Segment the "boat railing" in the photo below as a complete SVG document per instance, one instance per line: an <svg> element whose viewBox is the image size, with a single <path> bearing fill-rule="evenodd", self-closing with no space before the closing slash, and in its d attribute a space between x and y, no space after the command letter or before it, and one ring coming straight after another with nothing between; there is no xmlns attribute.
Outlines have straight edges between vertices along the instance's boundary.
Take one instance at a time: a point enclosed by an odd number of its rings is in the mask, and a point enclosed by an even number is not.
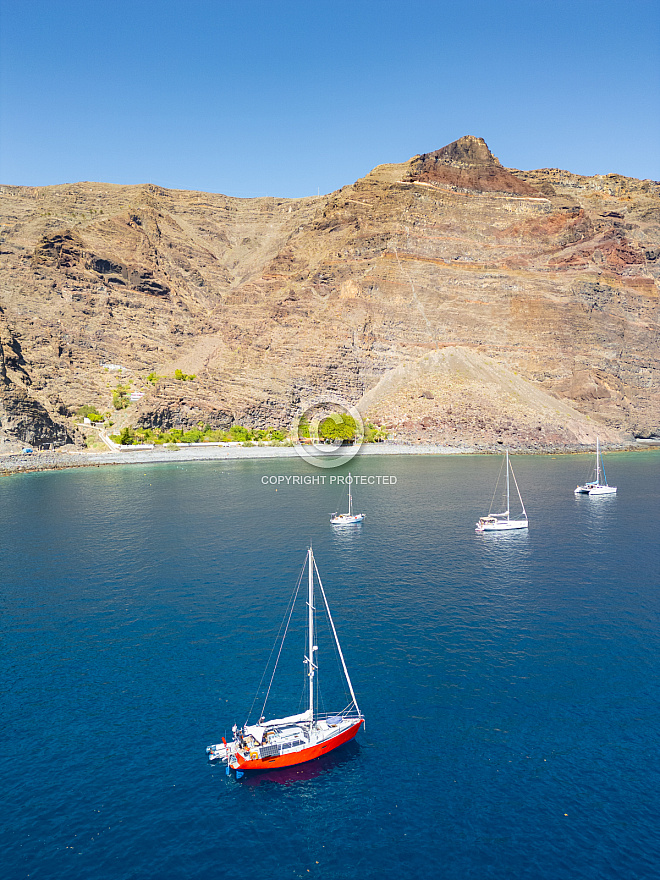
<svg viewBox="0 0 660 880"><path fill-rule="evenodd" d="M327 723L332 723L339 724L347 720L356 720L365 717L353 707L351 707L339 713L315 713L315 721L323 720Z"/></svg>
<svg viewBox="0 0 660 880"><path fill-rule="evenodd" d="M258 749L260 759L268 758L278 756L292 749L305 744L305 740L291 740L284 743L266 744Z"/></svg>

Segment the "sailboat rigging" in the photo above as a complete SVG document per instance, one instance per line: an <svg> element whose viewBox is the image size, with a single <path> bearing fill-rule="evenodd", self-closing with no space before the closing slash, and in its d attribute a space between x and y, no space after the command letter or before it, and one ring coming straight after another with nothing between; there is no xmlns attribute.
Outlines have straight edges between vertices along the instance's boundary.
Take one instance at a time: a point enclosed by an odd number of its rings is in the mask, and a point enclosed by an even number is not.
<svg viewBox="0 0 660 880"><path fill-rule="evenodd" d="M365 518L365 514L361 513L353 514L352 507L352 493L351 489L352 479L350 472L348 475L348 513L340 513L336 512L331 515L331 524L336 525L353 525L361 523Z"/></svg>
<svg viewBox="0 0 660 880"><path fill-rule="evenodd" d="M499 479L494 492L488 515L480 518L476 524L475 531L479 533L494 531L504 531L524 529L528 528L528 519L519 488L509 458L509 453L506 449L505 458L506 480L506 509L500 513L493 514L491 513ZM510 477L512 477L517 492L521 507L521 512L516 516L512 518L510 514Z"/></svg>
<svg viewBox="0 0 660 880"><path fill-rule="evenodd" d="M586 494L590 496L613 494L617 493L617 488L608 485L601 454L599 446L599 439L597 436L596 447L596 457L595 466L593 474L594 479L582 485L578 485L574 491L574 494ZM601 480L601 473L602 475L602 483Z"/></svg>
<svg viewBox="0 0 660 880"><path fill-rule="evenodd" d="M305 664L307 668L307 708L303 713L265 721L265 708L295 604L295 595L293 600L266 696L258 722L252 725L246 724L240 728L233 726L233 740L209 746L206 750L211 761L220 760L227 765L227 774L233 769L241 776L244 771L282 768L312 760L325 754L354 738L364 721L364 715L360 712L311 546L307 552L307 623ZM350 696L349 704L338 712L330 713L320 712L316 682L318 666L318 648L315 642L315 597L318 586Z"/></svg>

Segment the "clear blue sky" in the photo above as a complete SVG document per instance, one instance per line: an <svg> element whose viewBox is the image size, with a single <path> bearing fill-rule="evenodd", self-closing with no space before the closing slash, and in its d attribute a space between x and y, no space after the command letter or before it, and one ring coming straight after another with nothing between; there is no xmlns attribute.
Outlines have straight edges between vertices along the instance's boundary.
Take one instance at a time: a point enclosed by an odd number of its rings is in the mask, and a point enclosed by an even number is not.
<svg viewBox="0 0 660 880"><path fill-rule="evenodd" d="M301 196L329 192L357 179L379 163L406 161L413 154L435 150L465 134L481 135L504 165L521 168L560 167L582 174L617 173L643 178L660 179L660 4L655 0L490 0L416 0L351 0L129 0L0 0L0 183L42 185L88 180L121 183L152 182L166 187L221 192L235 196Z"/></svg>

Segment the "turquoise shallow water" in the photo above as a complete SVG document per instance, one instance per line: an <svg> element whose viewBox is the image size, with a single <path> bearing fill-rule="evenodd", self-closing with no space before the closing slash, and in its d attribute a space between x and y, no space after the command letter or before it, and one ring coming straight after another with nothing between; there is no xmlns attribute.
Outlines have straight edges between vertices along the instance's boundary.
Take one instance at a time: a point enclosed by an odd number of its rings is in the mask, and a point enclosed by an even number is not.
<svg viewBox="0 0 660 880"><path fill-rule="evenodd" d="M587 478L591 462L584 456L512 457L530 519L529 534L475 536L474 521L487 510L500 462L492 457L359 457L349 465L355 474L397 476L396 485L356 487L355 500L368 519L352 533L332 531L327 516L341 504L337 486L263 486L261 476L311 474L299 461L170 464L24 475L0 481L1 623L3 878L243 878L247 876L384 878L422 874L446 878L648 878L660 874L659 716L660 454L608 454L606 468L618 496L598 499L573 496L573 486ZM316 763L237 781L206 761L205 747L245 718L311 539L367 726L355 741Z"/></svg>

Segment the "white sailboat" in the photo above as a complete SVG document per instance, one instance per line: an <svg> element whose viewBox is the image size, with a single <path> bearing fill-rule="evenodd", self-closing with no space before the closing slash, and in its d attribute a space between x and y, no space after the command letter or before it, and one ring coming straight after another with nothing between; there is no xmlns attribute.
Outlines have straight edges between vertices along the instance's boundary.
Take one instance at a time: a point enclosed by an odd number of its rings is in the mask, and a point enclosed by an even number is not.
<svg viewBox="0 0 660 880"><path fill-rule="evenodd" d="M336 525L353 525L361 523L365 518L365 514L361 513L355 514L352 510L352 497L351 486L352 480L350 472L348 475L348 513L340 513L336 512L331 515L331 524Z"/></svg>
<svg viewBox="0 0 660 880"><path fill-rule="evenodd" d="M304 712L281 718L265 720L265 709L294 608L303 581L304 567L288 612L288 618L260 716L256 724L246 724L241 728L233 726L233 741L228 743L224 738L221 743L207 747L206 751L211 761L219 760L227 765L227 773L234 769L238 778L247 770L269 770L287 767L318 758L354 738L364 721L364 716L360 712L311 547L307 553L307 644L304 662L307 667L308 689L308 705ZM338 712L330 713L320 712L317 685L318 647L315 643L315 584L318 584L350 697L349 704Z"/></svg>
<svg viewBox="0 0 660 880"><path fill-rule="evenodd" d="M590 496L616 494L617 488L608 485L603 463L599 447L599 439L597 436L595 469L593 474L594 479L582 485L578 485L574 491L574 494L586 494Z"/></svg>
<svg viewBox="0 0 660 880"><path fill-rule="evenodd" d="M499 480L499 476L488 515L480 518L476 524L475 531L481 533L495 531L504 531L524 529L528 528L528 519L512 466L510 465L508 449L505 456L506 478L506 508L503 512L494 514L491 513ZM510 517L510 476L512 476L521 506L521 513L514 518Z"/></svg>

